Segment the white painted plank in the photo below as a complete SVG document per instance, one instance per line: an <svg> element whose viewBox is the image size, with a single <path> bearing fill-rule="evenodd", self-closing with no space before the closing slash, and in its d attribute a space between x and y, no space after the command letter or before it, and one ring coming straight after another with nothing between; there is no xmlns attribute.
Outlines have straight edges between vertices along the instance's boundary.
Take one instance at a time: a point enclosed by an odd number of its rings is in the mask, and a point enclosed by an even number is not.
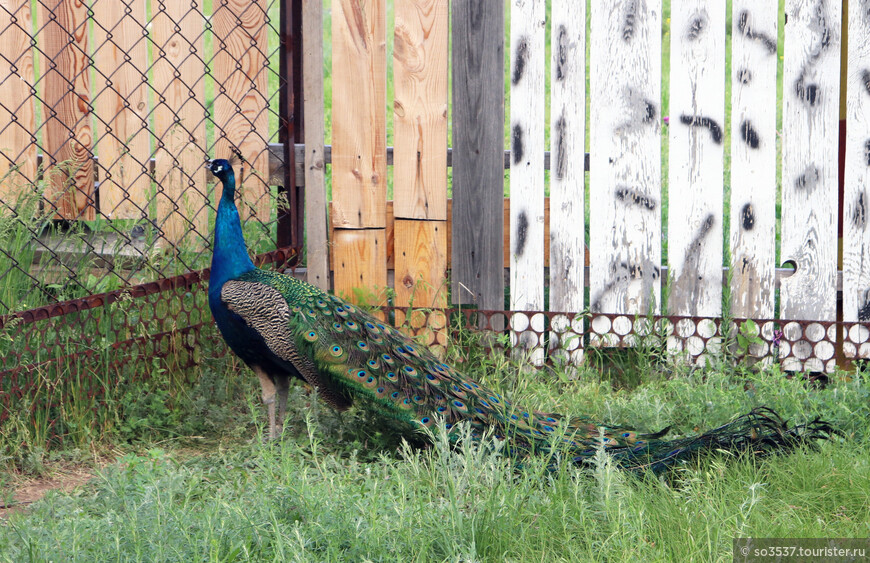
<svg viewBox="0 0 870 563"><path fill-rule="evenodd" d="M659 309L661 264L661 144L660 136L661 103L661 0L621 0L617 2L592 2L590 57L590 202L592 221L590 236L590 308L596 312L645 314Z"/></svg>
<svg viewBox="0 0 870 563"><path fill-rule="evenodd" d="M585 229L585 77L586 4L575 0L553 0L551 11L551 130L550 215L550 310L560 312L581 312L584 307ZM553 317L550 347L559 351L562 357L576 363L582 360L582 345L583 319L579 315L572 325L570 315Z"/></svg>
<svg viewBox="0 0 870 563"><path fill-rule="evenodd" d="M545 0L513 0L511 7L510 126L511 150L510 194L511 198L510 223L511 232L510 271L510 309L540 311L544 309L544 210L545 28ZM511 334L512 345L520 344L524 348L532 350L532 360L536 365L543 362L543 350L540 346L543 329L543 317L539 315L532 319L532 329L540 332L518 330ZM513 323L521 330L524 325Z"/></svg>
<svg viewBox="0 0 870 563"><path fill-rule="evenodd" d="M843 321L870 321L870 228L867 208L870 203L870 130L870 2L853 0L849 5L848 24L848 49L846 149L844 193L843 242Z"/></svg>
<svg viewBox="0 0 870 563"><path fill-rule="evenodd" d="M732 59L731 212L731 314L738 318L772 319L774 315L776 170L776 101L778 6L776 1L734 0L732 11Z"/></svg>
<svg viewBox="0 0 870 563"><path fill-rule="evenodd" d="M781 319L834 320L837 240L837 163L841 11L841 2L829 0L786 0L786 15L784 55L782 196L782 226L781 259L783 263L792 262L796 267L795 273L781 282Z"/></svg>
<svg viewBox="0 0 870 563"><path fill-rule="evenodd" d="M723 253L722 248L724 129L725 26L725 3L700 0L674 0L671 5L671 46L669 152L669 208L668 237L669 261L674 273L669 298L668 310L670 314L713 317L721 314Z"/></svg>

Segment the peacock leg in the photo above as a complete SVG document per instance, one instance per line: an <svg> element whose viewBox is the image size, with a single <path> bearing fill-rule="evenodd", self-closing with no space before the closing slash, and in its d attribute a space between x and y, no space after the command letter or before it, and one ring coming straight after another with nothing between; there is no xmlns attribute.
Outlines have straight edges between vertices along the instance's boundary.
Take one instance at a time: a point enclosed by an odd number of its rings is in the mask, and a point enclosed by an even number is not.
<svg viewBox="0 0 870 563"><path fill-rule="evenodd" d="M280 377L277 382L278 410L277 431L278 435L281 435L283 431L283 426L286 416L286 410L289 388L289 378L285 377Z"/></svg>
<svg viewBox="0 0 870 563"><path fill-rule="evenodd" d="M278 437L276 422L275 402L276 396L276 386L271 377L259 366L254 366L253 369L257 375L260 381L262 394L263 403L267 405L269 418L269 439L272 440Z"/></svg>

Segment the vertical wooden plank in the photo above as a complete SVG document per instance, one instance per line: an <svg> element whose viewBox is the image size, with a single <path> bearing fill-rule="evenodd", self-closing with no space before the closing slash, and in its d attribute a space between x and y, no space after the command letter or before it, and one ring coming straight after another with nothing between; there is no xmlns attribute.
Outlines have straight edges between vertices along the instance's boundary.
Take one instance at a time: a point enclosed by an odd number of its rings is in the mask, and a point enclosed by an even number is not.
<svg viewBox="0 0 870 563"><path fill-rule="evenodd" d="M550 311L581 313L584 307L585 247L585 87L586 4L572 0L553 0L551 11L551 101L550 230L549 262L550 266ZM572 324L568 316L557 316L552 319L553 331L550 336L551 348L558 349L572 361L578 362L583 358L581 349L583 325L581 317Z"/></svg>
<svg viewBox="0 0 870 563"><path fill-rule="evenodd" d="M544 179L544 136L545 4L543 0L514 0L511 5L511 39L510 108L511 170L510 175L511 199L510 310L541 311L544 307L543 277L544 237L543 227ZM543 348L539 347L543 339L543 324L530 331L511 333L511 343L532 350L532 361L537 364L543 362Z"/></svg>
<svg viewBox="0 0 870 563"><path fill-rule="evenodd" d="M148 170L150 155L149 113L147 99L146 31L143 26L146 19L145 0L131 0L127 3L109 2L100 6L93 15L96 44L94 57L96 69L95 87L98 141L96 147L99 158L100 176L99 199L101 215L111 219L141 218L146 210L151 180Z"/></svg>
<svg viewBox="0 0 870 563"><path fill-rule="evenodd" d="M592 2L590 58L590 203L592 222L590 236L590 309L596 312L642 314L658 310L660 297L661 213L660 101L661 97L661 0L622 0L614 3Z"/></svg>
<svg viewBox="0 0 870 563"><path fill-rule="evenodd" d="M44 160L46 184L45 196L55 212L55 218L70 220L76 219L93 220L95 216L93 155L92 151L93 139L88 58L88 44L87 5L79 0L50 0L40 5L40 35L43 55L41 67L43 76Z"/></svg>
<svg viewBox="0 0 870 563"><path fill-rule="evenodd" d="M204 162L209 157L205 151L205 110L204 70L199 61L203 54L204 15L191 5L176 1L158 0L152 2L152 27L155 45L154 54L154 86L157 96L155 110L155 132L157 147L155 158L155 179L157 187L157 222L167 243L176 244L183 240L190 244L199 244L210 239L208 231L207 192Z"/></svg>
<svg viewBox="0 0 870 563"><path fill-rule="evenodd" d="M36 180L36 144L31 141L31 136L35 134L35 105L30 93L34 80L33 57L30 41L32 26L30 0L0 0L0 200L12 206L25 188Z"/></svg>
<svg viewBox="0 0 870 563"><path fill-rule="evenodd" d="M333 130L332 165L333 188L332 223L336 229L334 251L336 255L335 291L354 297L353 288L364 288L370 291L384 289L386 285L386 249L363 251L341 247L351 241L357 246L361 240L385 242L386 174L386 43L385 0L332 0L333 69L333 98L332 102ZM347 229L368 229L363 233L339 232Z"/></svg>
<svg viewBox="0 0 870 563"><path fill-rule="evenodd" d="M867 209L870 204L870 2L853 0L849 3L848 22L848 67L846 101L847 110L845 171L843 265L843 321L870 321L870 229Z"/></svg>
<svg viewBox="0 0 870 563"><path fill-rule="evenodd" d="M335 243L333 252L335 263L335 293L353 302L363 302L368 305L381 305L382 291L387 285L386 268L374 269L366 267L371 264L386 264L386 255L387 247L384 229L335 229L334 234Z"/></svg>
<svg viewBox="0 0 870 563"><path fill-rule="evenodd" d="M500 310L504 309L504 248L503 244L504 222L503 210L504 200L504 7L502 3L488 0L453 0L452 7L453 188L451 296L455 304L471 304L483 309Z"/></svg>
<svg viewBox="0 0 870 563"><path fill-rule="evenodd" d="M395 214L397 218L446 220L447 176L447 90L448 0L410 0L395 4L395 37L394 60L395 94L394 111L395 145L394 153L394 188Z"/></svg>
<svg viewBox="0 0 870 563"><path fill-rule="evenodd" d="M673 281L669 296L669 314L712 317L721 315L723 254L722 247L723 197L725 38L725 3L700 0L674 0L671 5L671 45L669 153L669 208L668 237L669 261L673 270Z"/></svg>
<svg viewBox="0 0 870 563"><path fill-rule="evenodd" d="M447 221L431 221L402 219L397 217L394 224L395 287L397 305L418 308L445 308L447 299L446 275L447 253ZM446 337L446 326L429 327L421 325L412 328L415 334L435 331Z"/></svg>
<svg viewBox="0 0 870 563"><path fill-rule="evenodd" d="M784 51L782 201L782 229L781 256L784 263L793 262L797 271L781 281L781 317L785 319L835 320L837 225L837 164L841 2L820 0L787 0Z"/></svg>
<svg viewBox="0 0 870 563"><path fill-rule="evenodd" d="M333 222L336 228L383 228L386 196L386 116L385 0L333 0L332 10L333 64L332 72L333 84L333 135L332 158L333 184Z"/></svg>
<svg viewBox="0 0 870 563"><path fill-rule="evenodd" d="M324 290L329 290L329 272L327 226L327 208L325 184L324 141L323 39L322 2L302 2L303 80L305 151L305 204L307 281Z"/></svg>
<svg viewBox="0 0 870 563"><path fill-rule="evenodd" d="M394 121L395 133L394 166L394 210L396 221L394 244L396 305L428 308L446 306L447 158L448 0L409 0L395 4L394 76L395 80ZM419 326L414 331L432 333L428 327Z"/></svg>
<svg viewBox="0 0 870 563"><path fill-rule="evenodd" d="M774 315L776 169L776 94L777 66L778 11L777 2L756 2L752 0L734 0L732 15L732 103L730 232L731 244L731 315L740 318L771 319Z"/></svg>
<svg viewBox="0 0 870 563"><path fill-rule="evenodd" d="M266 0L215 0L211 21L214 35L214 60L213 73L216 84L214 107L214 120L217 130L214 156L227 158L234 153L241 155L243 160L238 178L241 195L239 203L243 219L251 217L262 223L270 222L272 204L268 182L268 100L266 62L267 53Z"/></svg>

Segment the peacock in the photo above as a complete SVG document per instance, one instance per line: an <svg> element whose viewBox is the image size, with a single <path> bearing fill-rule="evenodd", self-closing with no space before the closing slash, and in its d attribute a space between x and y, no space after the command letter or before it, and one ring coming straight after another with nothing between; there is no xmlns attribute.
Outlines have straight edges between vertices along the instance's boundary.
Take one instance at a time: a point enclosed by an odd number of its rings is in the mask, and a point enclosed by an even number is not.
<svg viewBox="0 0 870 563"><path fill-rule="evenodd" d="M248 255L235 202L235 174L228 160L209 161L208 168L223 184L217 213L208 300L215 321L228 346L258 375L269 418L269 439L280 436L285 415L290 377L300 378L310 384L327 403L341 412L353 404L368 410L386 426L398 427L409 434L442 421L453 438L460 434L460 423L465 422L472 438L479 438L489 430L498 438L510 438L512 455L521 456L551 451L555 444L577 465L583 465L603 446L617 465L627 470L660 472L703 451L725 450L766 453L829 437L835 432L829 423L818 420L790 428L772 409L758 408L702 435L666 440L662 439L669 429L646 434L618 425L605 425L586 416L566 417L551 413L526 410L464 375L406 336L348 302L293 277L256 268Z"/></svg>

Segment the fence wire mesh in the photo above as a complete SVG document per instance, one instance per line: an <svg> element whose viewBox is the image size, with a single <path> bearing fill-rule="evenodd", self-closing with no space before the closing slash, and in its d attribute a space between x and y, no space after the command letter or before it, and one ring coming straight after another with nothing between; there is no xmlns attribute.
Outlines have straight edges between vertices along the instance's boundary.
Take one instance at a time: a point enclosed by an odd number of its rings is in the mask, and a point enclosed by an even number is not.
<svg viewBox="0 0 870 563"><path fill-rule="evenodd" d="M270 143L277 142L281 123L279 99L285 80L279 73L280 41L279 0L194 2L147 0L15 0L0 4L0 316L201 269L207 265L217 197L204 163L207 158L236 156L245 234L252 251L258 254L276 249L277 224L286 206L282 200L282 179L272 181L272 172L280 163L280 151L270 160Z"/></svg>

